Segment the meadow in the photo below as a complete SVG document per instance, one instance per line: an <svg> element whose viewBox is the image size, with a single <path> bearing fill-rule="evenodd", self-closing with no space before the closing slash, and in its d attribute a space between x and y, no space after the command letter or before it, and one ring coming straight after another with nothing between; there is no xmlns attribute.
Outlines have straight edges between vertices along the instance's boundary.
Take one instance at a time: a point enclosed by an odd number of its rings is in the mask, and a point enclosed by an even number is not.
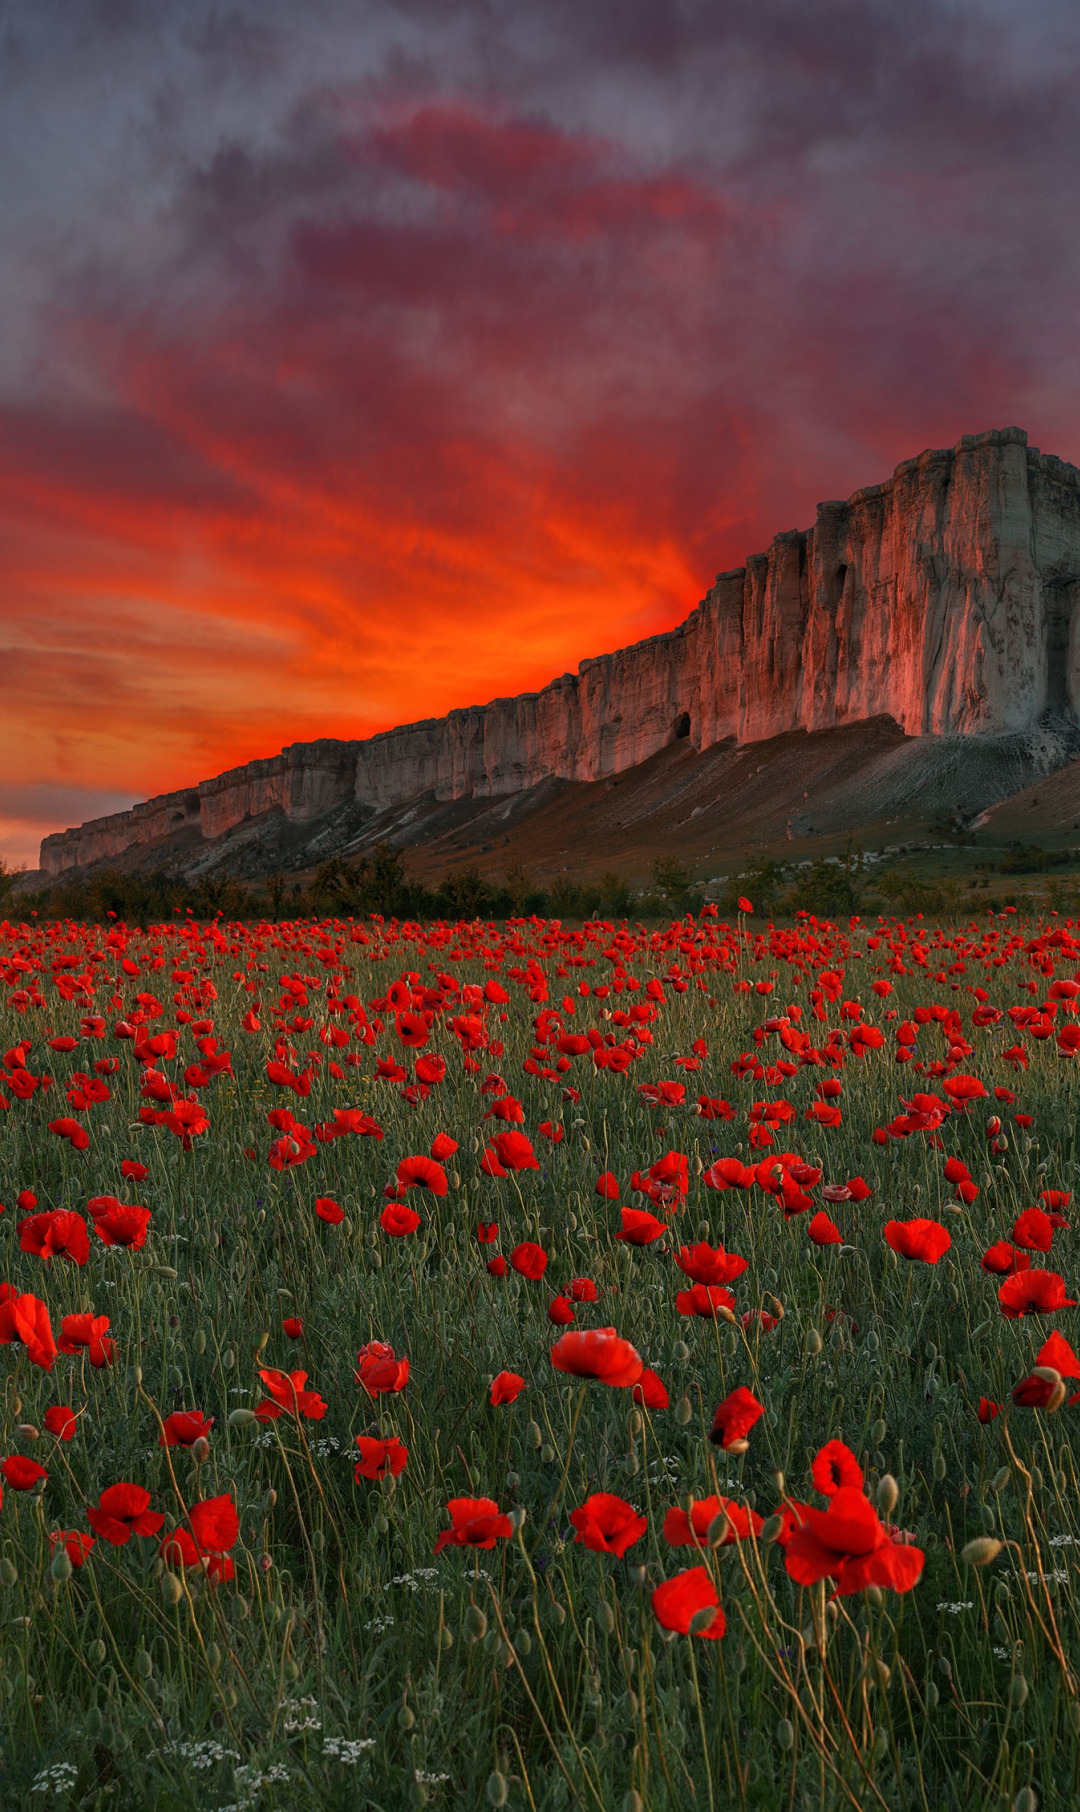
<svg viewBox="0 0 1080 1812"><path fill-rule="evenodd" d="M1074 1250L1080 928L986 912L971 922L723 919L710 907L670 924L350 921L0 924L0 1804L37 1811L446 1807L644 1809L1058 1807L1080 1795L1079 1396Z"/></svg>

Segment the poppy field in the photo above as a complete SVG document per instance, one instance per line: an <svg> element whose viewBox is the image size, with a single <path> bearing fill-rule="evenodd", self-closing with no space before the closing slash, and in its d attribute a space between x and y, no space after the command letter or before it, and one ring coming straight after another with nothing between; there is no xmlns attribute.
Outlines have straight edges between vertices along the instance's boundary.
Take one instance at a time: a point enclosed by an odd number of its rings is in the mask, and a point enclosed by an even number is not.
<svg viewBox="0 0 1080 1812"><path fill-rule="evenodd" d="M1080 927L991 913L960 927L916 921L764 923L744 900L730 924L711 907L667 925L361 921L0 924L0 1803L7 1807L196 1809L464 1807L643 1809L1056 1807L1080 1796L1080 1515L1076 1207Z"/></svg>

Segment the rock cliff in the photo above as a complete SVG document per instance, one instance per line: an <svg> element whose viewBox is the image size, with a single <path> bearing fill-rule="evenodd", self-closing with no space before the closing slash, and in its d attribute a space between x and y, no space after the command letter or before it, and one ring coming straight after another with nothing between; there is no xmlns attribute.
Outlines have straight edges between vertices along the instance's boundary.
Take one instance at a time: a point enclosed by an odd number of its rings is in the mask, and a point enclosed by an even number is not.
<svg viewBox="0 0 1080 1812"><path fill-rule="evenodd" d="M798 730L818 731L887 715L909 736L993 736L1032 731L1041 721L1070 718L1080 706L1080 470L1028 446L1024 430L1008 428L964 437L950 450L929 450L897 467L891 480L819 506L813 529L777 535L768 551L723 574L684 623L670 632L582 664L536 693L490 702L354 742L326 740L293 746L200 784L43 839L40 866L48 875L95 863L188 830L209 841L275 809L300 825L340 805L383 810L427 793L441 800L509 796L550 779L592 781L630 769L682 737L700 751L732 738L744 745Z"/></svg>

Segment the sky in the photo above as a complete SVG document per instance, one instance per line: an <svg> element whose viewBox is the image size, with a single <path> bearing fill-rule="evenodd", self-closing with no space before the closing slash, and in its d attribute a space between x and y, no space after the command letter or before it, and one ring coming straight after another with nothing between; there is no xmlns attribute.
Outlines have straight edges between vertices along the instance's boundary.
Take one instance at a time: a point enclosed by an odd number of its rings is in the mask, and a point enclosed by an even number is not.
<svg viewBox="0 0 1080 1812"><path fill-rule="evenodd" d="M973 431L1019 423L1039 446L1079 463L1080 10L1061 0L398 0L0 0L0 859L35 866L40 836L317 736L356 736L525 689L682 620L721 572L814 516L815 503L885 479L898 461Z"/></svg>

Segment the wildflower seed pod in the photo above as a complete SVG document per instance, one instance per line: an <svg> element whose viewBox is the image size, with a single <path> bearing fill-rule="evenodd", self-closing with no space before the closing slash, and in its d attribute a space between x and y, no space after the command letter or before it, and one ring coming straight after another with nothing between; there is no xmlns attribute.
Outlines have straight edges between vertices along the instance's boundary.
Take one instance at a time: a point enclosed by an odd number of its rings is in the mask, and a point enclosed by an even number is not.
<svg viewBox="0 0 1080 1812"><path fill-rule="evenodd" d="M205 1464L210 1455L210 1446L208 1440L203 1436L199 1436L192 1445L191 1452L193 1460L197 1467Z"/></svg>
<svg viewBox="0 0 1080 1812"><path fill-rule="evenodd" d="M792 1722L786 1718L781 1718L777 1723L774 1734L777 1746L784 1752L789 1751L793 1747L795 1734Z"/></svg>
<svg viewBox="0 0 1080 1812"><path fill-rule="evenodd" d="M880 1515L891 1518L899 1500L899 1487L894 1475L887 1473L880 1478L875 1493L875 1503Z"/></svg>
<svg viewBox="0 0 1080 1812"><path fill-rule="evenodd" d="M37 1441L40 1437L40 1433L36 1426L24 1423L16 1426L15 1432L20 1439L29 1442Z"/></svg>
<svg viewBox="0 0 1080 1812"><path fill-rule="evenodd" d="M1003 1550L1005 1544L998 1539L987 1535L973 1538L961 1549L961 1558L964 1563L971 1566L984 1566L993 1562Z"/></svg>
<svg viewBox="0 0 1080 1812"><path fill-rule="evenodd" d="M486 1634L488 1626L487 1618L483 1610L478 1606L470 1604L466 1609L463 1622L466 1634L470 1640L477 1641L481 1640Z"/></svg>
<svg viewBox="0 0 1080 1812"><path fill-rule="evenodd" d="M65 1546L61 1544L57 1549L51 1562L50 1571L52 1579L58 1583L64 1583L71 1579L73 1568L73 1564Z"/></svg>
<svg viewBox="0 0 1080 1812"><path fill-rule="evenodd" d="M496 1769L489 1775L486 1787L486 1798L489 1804L494 1807L502 1807L506 1805L509 1797L509 1789L506 1777L500 1770Z"/></svg>

